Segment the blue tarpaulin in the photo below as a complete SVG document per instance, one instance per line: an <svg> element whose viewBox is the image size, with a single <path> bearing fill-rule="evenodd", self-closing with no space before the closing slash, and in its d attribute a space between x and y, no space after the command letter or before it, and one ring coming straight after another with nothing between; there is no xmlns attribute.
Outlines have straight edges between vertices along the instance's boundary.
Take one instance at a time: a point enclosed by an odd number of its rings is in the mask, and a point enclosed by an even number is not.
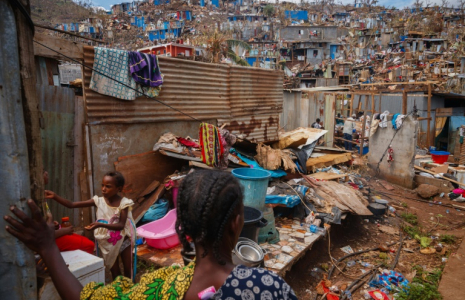
<svg viewBox="0 0 465 300"><path fill-rule="evenodd" d="M231 148L231 152L238 156L240 158L247 164L252 168L257 169L264 170L255 160L251 160L244 156L234 151L236 150L232 149ZM267 171L271 173L271 177L274 178L279 178L287 175L287 173L285 171L281 170L277 169L279 170L266 170Z"/></svg>
<svg viewBox="0 0 465 300"><path fill-rule="evenodd" d="M286 10L285 13L285 17L288 18L299 20L308 20L308 12L306 11L292 11Z"/></svg>
<svg viewBox="0 0 465 300"><path fill-rule="evenodd" d="M301 202L300 196L295 194L293 195L267 195L265 199L265 204L279 204L284 205L287 207L291 208L297 205ZM305 186L299 185L297 186L293 186L294 189L298 192L304 195L305 195L309 188Z"/></svg>

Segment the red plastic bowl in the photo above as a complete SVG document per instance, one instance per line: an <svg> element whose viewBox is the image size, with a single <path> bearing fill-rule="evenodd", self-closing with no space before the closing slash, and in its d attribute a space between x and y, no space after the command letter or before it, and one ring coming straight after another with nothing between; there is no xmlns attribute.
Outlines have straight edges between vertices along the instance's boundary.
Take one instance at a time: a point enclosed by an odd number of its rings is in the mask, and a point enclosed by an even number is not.
<svg viewBox="0 0 465 300"><path fill-rule="evenodd" d="M445 163L447 161L450 154L449 152L443 151L431 151L432 159L434 163L441 164Z"/></svg>

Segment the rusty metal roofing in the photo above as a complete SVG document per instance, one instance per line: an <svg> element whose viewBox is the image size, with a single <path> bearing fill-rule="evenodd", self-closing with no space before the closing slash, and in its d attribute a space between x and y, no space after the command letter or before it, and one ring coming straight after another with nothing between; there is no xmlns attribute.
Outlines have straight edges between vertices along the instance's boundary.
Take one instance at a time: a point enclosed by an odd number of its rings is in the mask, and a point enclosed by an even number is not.
<svg viewBox="0 0 465 300"><path fill-rule="evenodd" d="M228 128L235 133L253 141L276 140L279 123L279 115L283 108L283 75L281 71L205 63L159 56L160 68L164 76L164 83L158 99L200 120L219 119L223 123L229 124ZM84 67L84 92L86 103L88 122L92 124L157 122L191 120L190 118L148 98L140 97L133 101L120 100L115 98L99 94L89 89L89 85L93 70ZM89 66L93 66L94 58L94 47L84 47L84 63Z"/></svg>
<svg viewBox="0 0 465 300"><path fill-rule="evenodd" d="M230 94L231 116L234 117L268 114L266 115L282 113L283 105L283 72L256 68L248 68L232 66L230 72Z"/></svg>
<svg viewBox="0 0 465 300"><path fill-rule="evenodd" d="M264 115L260 115L240 117L229 120L222 119L218 120L218 124L226 124L225 128L229 130L232 133L241 138L254 142L274 141L278 140L279 118L279 114L266 114Z"/></svg>
<svg viewBox="0 0 465 300"><path fill-rule="evenodd" d="M213 119L219 116L229 117L230 113L227 80L229 71L227 66L203 63L165 57L159 57L160 67L164 76L164 82L160 95L157 99L200 120ZM140 97L133 101L121 100L94 92L89 87L92 70L84 67L84 89L88 120L92 124L162 122L166 121L191 120L190 118L172 109L146 97ZM84 47L84 63L89 66L93 66L94 58L94 47Z"/></svg>

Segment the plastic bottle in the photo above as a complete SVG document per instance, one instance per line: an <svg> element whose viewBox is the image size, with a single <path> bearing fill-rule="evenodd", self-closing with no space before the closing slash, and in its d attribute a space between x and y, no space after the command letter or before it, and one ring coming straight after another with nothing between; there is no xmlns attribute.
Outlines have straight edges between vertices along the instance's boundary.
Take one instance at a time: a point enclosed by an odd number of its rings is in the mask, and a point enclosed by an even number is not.
<svg viewBox="0 0 465 300"><path fill-rule="evenodd" d="M62 228L67 227L71 227L71 224L69 220L69 217L63 217L62 220L61 226Z"/></svg>
<svg viewBox="0 0 465 300"><path fill-rule="evenodd" d="M397 212L396 211L396 209L394 207L390 206L389 207L389 211L393 213Z"/></svg>
<svg viewBox="0 0 465 300"><path fill-rule="evenodd" d="M323 236L327 235L326 234L326 229L324 228L319 227L315 225L310 225L311 226L309 228L310 232L322 235Z"/></svg>
<svg viewBox="0 0 465 300"><path fill-rule="evenodd" d="M360 262L360 264L364 267L373 267L373 265L369 263L365 262Z"/></svg>

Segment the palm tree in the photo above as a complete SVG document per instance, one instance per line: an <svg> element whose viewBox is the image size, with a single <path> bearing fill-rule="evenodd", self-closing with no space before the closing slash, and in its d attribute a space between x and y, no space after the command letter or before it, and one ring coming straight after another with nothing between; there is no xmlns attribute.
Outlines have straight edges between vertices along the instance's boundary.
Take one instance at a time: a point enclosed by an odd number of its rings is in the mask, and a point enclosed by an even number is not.
<svg viewBox="0 0 465 300"><path fill-rule="evenodd" d="M233 60L236 64L243 66L250 66L250 65L247 61L243 59L238 55L237 55L233 49L234 48L238 47L248 51L252 50L251 49L250 45L247 43L239 40L235 40L230 39L226 40L227 46L227 54L226 56Z"/></svg>
<svg viewBox="0 0 465 300"><path fill-rule="evenodd" d="M233 49L237 47L250 51L251 49L250 45L245 42L237 40L230 39L226 39L224 35L220 33L216 30L207 40L207 50L211 55L213 63L218 63L220 59L220 54L231 59L235 63L242 66L250 66L247 61L241 58L239 54L238 56Z"/></svg>

